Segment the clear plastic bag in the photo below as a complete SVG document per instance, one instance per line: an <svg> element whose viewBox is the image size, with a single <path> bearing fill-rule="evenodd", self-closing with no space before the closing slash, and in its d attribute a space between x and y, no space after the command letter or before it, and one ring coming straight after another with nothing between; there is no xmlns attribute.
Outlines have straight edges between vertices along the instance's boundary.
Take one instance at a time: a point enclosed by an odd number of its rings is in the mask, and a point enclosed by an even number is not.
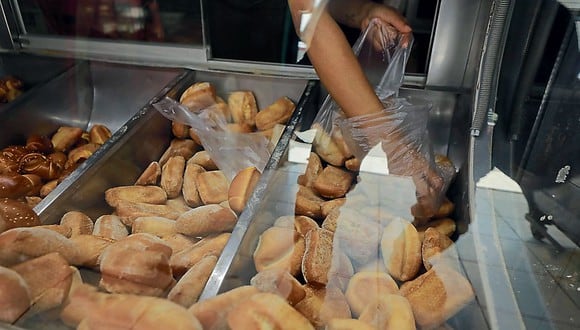
<svg viewBox="0 0 580 330"><path fill-rule="evenodd" d="M171 98L166 97L153 105L163 116L170 120L190 126L198 136L204 148L209 154L218 167L230 181L238 172L247 167L254 166L262 173L270 157L268 146L269 141L262 135L258 133L241 133L229 131L225 117L212 106L193 111Z"/></svg>
<svg viewBox="0 0 580 330"><path fill-rule="evenodd" d="M311 0L310 8L304 10L301 13L299 29L299 36L302 41L306 46L307 49L311 42L316 26L321 15L324 10L325 10L329 0Z"/></svg>

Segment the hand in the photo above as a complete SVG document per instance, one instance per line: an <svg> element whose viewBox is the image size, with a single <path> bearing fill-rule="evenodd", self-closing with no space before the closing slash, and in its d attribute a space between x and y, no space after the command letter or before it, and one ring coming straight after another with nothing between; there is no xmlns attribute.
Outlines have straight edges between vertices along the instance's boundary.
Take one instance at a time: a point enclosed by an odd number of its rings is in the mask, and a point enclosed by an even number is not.
<svg viewBox="0 0 580 330"><path fill-rule="evenodd" d="M412 32L412 28L408 24L404 16L403 16L395 9L389 6L372 2L370 2L364 6L363 11L363 18L361 22L361 30L364 31L368 26L370 22L373 18L376 18L395 27L400 33L408 33Z"/></svg>

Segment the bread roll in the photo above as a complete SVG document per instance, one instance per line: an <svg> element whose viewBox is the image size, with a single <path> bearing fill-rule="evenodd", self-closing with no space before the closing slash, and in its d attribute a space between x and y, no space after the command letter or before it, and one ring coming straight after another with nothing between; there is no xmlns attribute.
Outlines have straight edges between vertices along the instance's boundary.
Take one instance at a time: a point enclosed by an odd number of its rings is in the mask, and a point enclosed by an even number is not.
<svg viewBox="0 0 580 330"><path fill-rule="evenodd" d="M185 139L189 137L189 126L180 122L172 121L171 129L173 136L179 139Z"/></svg>
<svg viewBox="0 0 580 330"><path fill-rule="evenodd" d="M75 258L69 262L73 265L99 269L99 258L104 250L114 242L114 240L109 238L91 235L76 235L70 239L77 251Z"/></svg>
<svg viewBox="0 0 580 330"><path fill-rule="evenodd" d="M112 134L109 128L104 125L98 124L94 125L93 125L89 131L89 142L101 145L105 143L112 135Z"/></svg>
<svg viewBox="0 0 580 330"><path fill-rule="evenodd" d="M234 307L227 315L227 323L230 329L234 330L239 329L278 329L282 330L287 329L314 329L308 320L293 308L282 298L274 294L268 293L258 293L249 297L248 299Z"/></svg>
<svg viewBox="0 0 580 330"><path fill-rule="evenodd" d="M11 198L16 199L22 197L26 195L30 195L35 189L34 183L28 178L22 175L15 173L10 173L8 174L0 174L0 198Z"/></svg>
<svg viewBox="0 0 580 330"><path fill-rule="evenodd" d="M209 255L204 257L187 271L179 280L176 284L169 292L167 297L169 300L187 308L194 304L198 299L204 288L217 262L217 256Z"/></svg>
<svg viewBox="0 0 580 330"><path fill-rule="evenodd" d="M83 133L82 129L74 127L63 126L58 128L57 132L52 135L51 140L54 150L59 151L67 151L77 143Z"/></svg>
<svg viewBox="0 0 580 330"><path fill-rule="evenodd" d="M42 256L52 252L57 252L65 258L69 262L75 259L78 252L75 246L69 239L54 231L45 228L31 227L27 228L14 228L0 234L0 265L7 267L23 262L27 260Z"/></svg>
<svg viewBox="0 0 580 330"><path fill-rule="evenodd" d="M228 193L228 201L231 209L239 215L245 207L260 178L261 174L255 167L249 167L242 170L238 173L236 175L229 186Z"/></svg>
<svg viewBox="0 0 580 330"><path fill-rule="evenodd" d="M227 130L231 132L240 133L250 133L254 131L253 127L246 123L228 123L227 126Z"/></svg>
<svg viewBox="0 0 580 330"><path fill-rule="evenodd" d="M327 324L331 319L338 318L351 318L351 311L344 295L340 289L336 288L313 287L313 286L306 284L305 289L306 294L305 298L296 304L295 308L311 322L316 328L320 328Z"/></svg>
<svg viewBox="0 0 580 330"><path fill-rule="evenodd" d="M339 167L343 166L347 158L343 153L338 145L324 129L321 125L317 124L313 124L312 128L316 129L316 134L314 140L312 144L313 150L315 152L319 155L321 159L332 165Z"/></svg>
<svg viewBox="0 0 580 330"><path fill-rule="evenodd" d="M209 171L198 174L197 179L197 184L198 190L200 197L204 204L218 204L224 201L228 200L228 193L229 187L227 179L222 171Z"/></svg>
<svg viewBox="0 0 580 330"><path fill-rule="evenodd" d="M43 198L47 196L55 189L59 182L59 180L57 179L46 182L42 187L41 187L39 192L39 196Z"/></svg>
<svg viewBox="0 0 580 330"><path fill-rule="evenodd" d="M162 155L159 160L159 164L162 168L171 157L180 156L187 160L200 150L200 144L197 143L190 139L173 139L170 143L170 145Z"/></svg>
<svg viewBox="0 0 580 330"><path fill-rule="evenodd" d="M119 240L130 235L126 227L118 216L114 215L102 215L95 221L93 231L92 233L93 235L107 238L115 240Z"/></svg>
<svg viewBox="0 0 580 330"><path fill-rule="evenodd" d="M0 233L9 229L19 227L29 227L41 225L40 219L31 207L26 204L16 200L7 198L0 198Z"/></svg>
<svg viewBox="0 0 580 330"><path fill-rule="evenodd" d="M351 158L350 158L345 161L345 166L349 171L358 172L360 169L361 164L361 160L355 157Z"/></svg>
<svg viewBox="0 0 580 330"><path fill-rule="evenodd" d="M306 297L306 292L300 282L286 270L273 268L259 272L250 280L250 284L258 289L262 292L267 292L279 295L281 297L287 300L290 305L294 305Z"/></svg>
<svg viewBox="0 0 580 330"><path fill-rule="evenodd" d="M62 216L60 221L60 225L66 226L70 227L72 231L70 236L81 235L91 235L94 228L94 224L91 218L85 214L81 212L77 211L69 211Z"/></svg>
<svg viewBox="0 0 580 330"><path fill-rule="evenodd" d="M307 283L311 283L325 285L328 283L328 275L333 259L333 233L324 229L310 230L305 237L305 250L301 265L302 269L302 273Z"/></svg>
<svg viewBox="0 0 580 330"><path fill-rule="evenodd" d="M187 107L191 110L195 112L199 111L208 107L216 103L216 98L217 99L215 87L211 83L207 82L197 82L184 91L180 98L180 103Z"/></svg>
<svg viewBox="0 0 580 330"><path fill-rule="evenodd" d="M372 330L377 329L362 321L356 319L336 318L330 320L327 324L325 330L351 330L355 329L358 330Z"/></svg>
<svg viewBox="0 0 580 330"><path fill-rule="evenodd" d="M182 251L192 247L201 240L198 238L187 237L187 236L180 234L173 234L175 235L160 237L173 251L172 255L176 254Z"/></svg>
<svg viewBox="0 0 580 330"><path fill-rule="evenodd" d="M402 284L400 290L400 294L407 298L411 306L417 324L422 328L432 328L442 323L451 317L474 298L474 293L470 283L465 277L447 266L438 264L433 266L430 270L413 280Z"/></svg>
<svg viewBox="0 0 580 330"><path fill-rule="evenodd" d="M336 243L350 258L353 264L358 267L378 257L380 245L381 235L383 227L380 223L370 220L352 208L342 207L339 211L334 237Z"/></svg>
<svg viewBox="0 0 580 330"><path fill-rule="evenodd" d="M296 230L298 233L304 237L310 230L314 229L318 229L320 228L316 222L312 219L306 216L281 216L274 221L274 226L279 227L287 228Z"/></svg>
<svg viewBox="0 0 580 330"><path fill-rule="evenodd" d="M202 166L206 171L211 171L218 170L217 166L213 160L211 158L208 152L204 150L203 150L196 152L191 158L191 162L198 165Z"/></svg>
<svg viewBox="0 0 580 330"><path fill-rule="evenodd" d="M107 189L105 192L105 201L112 207L117 207L119 199L131 202L140 202L154 204L164 204L166 201L168 196L165 190L160 187L151 185L147 186L134 185L130 186L119 186Z"/></svg>
<svg viewBox="0 0 580 330"><path fill-rule="evenodd" d="M432 265L439 262L441 259L447 257L443 254L453 254L452 250L447 249L453 249L453 241L443 234L434 228L429 228L425 231L424 238L422 245L422 256L423 264L426 270L431 269ZM454 257L458 258L456 255Z"/></svg>
<svg viewBox="0 0 580 330"><path fill-rule="evenodd" d="M181 306L165 299L124 294L110 294L99 292L94 287L84 284L76 288L70 297L70 302L64 308L61 314L61 318L66 325L83 329L141 329L148 330L165 329L202 330L202 326L194 316Z"/></svg>
<svg viewBox="0 0 580 330"><path fill-rule="evenodd" d="M203 202L200 197L197 185L197 178L200 173L205 172L205 169L200 165L194 163L192 157L187 161L186 165L182 190L183 197L187 205L191 207L197 207L203 205Z"/></svg>
<svg viewBox="0 0 580 330"><path fill-rule="evenodd" d="M397 294L388 294L378 296L366 306L360 315L359 320L372 325L375 329L396 330L415 330L416 328L412 309L407 299Z"/></svg>
<svg viewBox="0 0 580 330"><path fill-rule="evenodd" d="M42 198L38 196L25 196L25 204L26 204L31 208L35 208L42 200Z"/></svg>
<svg viewBox="0 0 580 330"><path fill-rule="evenodd" d="M68 154L68 158L65 164L65 168L72 168L81 163L85 160L92 156L100 147L100 145L92 143L88 143L77 147L71 150ZM49 175L45 177L51 179L58 178L57 174L53 176Z"/></svg>
<svg viewBox="0 0 580 330"><path fill-rule="evenodd" d="M165 205L160 205L144 203L139 203L131 202L120 200L115 210L117 216L119 216L121 220L124 224L131 227L134 220L139 217L154 216L158 216L170 219L177 219L181 213L174 209L169 206Z"/></svg>
<svg viewBox="0 0 580 330"><path fill-rule="evenodd" d="M229 94L227 102L232 116L233 122L241 124L246 124L252 127L256 126L255 125L255 118L258 112L256 101L254 94L250 91L235 91Z"/></svg>
<svg viewBox="0 0 580 330"><path fill-rule="evenodd" d="M160 186L165 190L167 194L167 198L174 198L180 195L182 188L184 171L185 169L185 161L184 157L180 156L171 156L167 161L162 167Z"/></svg>
<svg viewBox="0 0 580 330"><path fill-rule="evenodd" d="M418 233L413 225L409 222L403 219L398 218L385 227L381 241L381 250L385 266L392 277L400 281L407 281L415 277L422 263L421 254L421 244Z"/></svg>
<svg viewBox="0 0 580 330"><path fill-rule="evenodd" d="M299 233L292 229L277 227L270 227L260 235L256 249L253 254L254 264L258 272L269 269L281 269L287 271L294 276L298 274L300 270L302 258L305 250L304 239Z"/></svg>
<svg viewBox="0 0 580 330"><path fill-rule="evenodd" d="M61 305L68 296L73 277L73 272L68 263L59 253L54 252L23 262L11 268L18 273L24 280L29 288L34 312L44 311Z"/></svg>
<svg viewBox="0 0 580 330"><path fill-rule="evenodd" d="M337 198L344 197L351 187L353 182L354 177L353 173L331 165L327 165L313 183L313 188L317 191L320 196L327 198Z"/></svg>
<svg viewBox="0 0 580 330"><path fill-rule="evenodd" d="M377 301L379 297L389 294L398 294L399 289L396 283L390 275L381 272L367 271L357 272L350 280L345 295L354 316L359 316L364 309L371 303Z"/></svg>
<svg viewBox="0 0 580 330"><path fill-rule="evenodd" d="M297 194L296 192L295 211L294 209L296 215L302 215L307 216L316 220L323 219L321 207L325 200L318 196L316 192L311 188L299 185Z"/></svg>
<svg viewBox="0 0 580 330"><path fill-rule="evenodd" d="M227 326L227 316L229 312L239 304L246 306L241 302L245 302L250 297L260 292L259 290L254 287L247 285L238 287L226 292L199 302L191 306L188 310L199 320L203 327L203 329L225 329Z"/></svg>
<svg viewBox="0 0 580 330"><path fill-rule="evenodd" d="M230 233L221 233L223 234L209 236L202 239L191 247L171 255L170 264L174 275L178 277L183 275L186 271L202 259L204 256L211 255L219 257L223 250L231 235Z"/></svg>
<svg viewBox="0 0 580 330"><path fill-rule="evenodd" d="M289 119L294 111L295 107L294 103L289 98L285 97L281 97L273 103L267 107L258 112L255 117L255 124L258 130L265 130L269 129L273 127L277 124L286 124Z"/></svg>
<svg viewBox="0 0 580 330"><path fill-rule="evenodd" d="M30 290L27 283L25 281L18 273L11 269L0 266L0 292L2 293L0 296L0 322L13 323L17 321L29 308L32 302Z"/></svg>
<svg viewBox="0 0 580 330"><path fill-rule="evenodd" d="M441 218L443 219L438 219L430 221L426 225L418 227L417 228L420 240L423 241L424 237L424 232L429 228L434 228L441 233L446 236L451 237L455 233L456 229L456 224L454 220L450 218Z"/></svg>
<svg viewBox="0 0 580 330"><path fill-rule="evenodd" d="M103 251L100 258L100 271L102 275L99 286L109 292L116 293L129 293L141 295L160 296L174 282L171 269L169 265L169 259L172 253L171 248L160 239L150 234L140 233L131 235L112 244Z"/></svg>
<svg viewBox="0 0 580 330"><path fill-rule="evenodd" d="M161 238L174 235L177 233L176 226L176 221L174 220L156 216L151 217L140 217L135 219L133 223L131 232L134 234L139 233L146 233L154 235Z"/></svg>
<svg viewBox="0 0 580 330"><path fill-rule="evenodd" d="M333 210L338 209L346 203L346 198L335 198L337 199L333 199L323 202L321 205L321 213L324 218L326 218Z"/></svg>
<svg viewBox="0 0 580 330"><path fill-rule="evenodd" d="M310 152L307 165L304 173L298 177L298 184L307 187L311 187L318 176L323 170L323 166L319 156L315 152Z"/></svg>
<svg viewBox="0 0 580 330"><path fill-rule="evenodd" d="M191 207L186 204L185 200L182 195L179 196L175 198L170 199L169 198L165 204L169 207L180 213L183 213L188 211L192 209Z"/></svg>
<svg viewBox="0 0 580 330"><path fill-rule="evenodd" d="M195 208L179 216L175 223L175 228L176 232L189 236L204 236L224 232L229 232L235 227L237 220L237 216L231 209L215 204L211 204Z"/></svg>
<svg viewBox="0 0 580 330"><path fill-rule="evenodd" d="M38 228L43 228L51 230L56 232L64 236L65 237L70 238L72 233L72 229L70 227L61 225L41 225L39 226L35 226Z"/></svg>
<svg viewBox="0 0 580 330"><path fill-rule="evenodd" d="M152 161L148 166L135 181L135 185L141 185L145 186L150 185L157 185L161 174L161 165L156 161Z"/></svg>

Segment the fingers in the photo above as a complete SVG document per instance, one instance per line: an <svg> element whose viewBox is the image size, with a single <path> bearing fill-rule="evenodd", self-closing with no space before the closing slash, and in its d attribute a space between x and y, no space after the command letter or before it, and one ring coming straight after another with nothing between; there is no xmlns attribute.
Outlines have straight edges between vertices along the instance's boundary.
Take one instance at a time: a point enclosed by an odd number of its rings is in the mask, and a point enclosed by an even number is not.
<svg viewBox="0 0 580 330"><path fill-rule="evenodd" d="M378 4L374 4L370 9L366 17L362 22L362 30L366 29L370 23L373 18L377 18L384 22L389 24L396 28L399 32L404 33L408 33L412 32L412 28L408 24L404 16L403 16L396 10L391 7L384 5Z"/></svg>

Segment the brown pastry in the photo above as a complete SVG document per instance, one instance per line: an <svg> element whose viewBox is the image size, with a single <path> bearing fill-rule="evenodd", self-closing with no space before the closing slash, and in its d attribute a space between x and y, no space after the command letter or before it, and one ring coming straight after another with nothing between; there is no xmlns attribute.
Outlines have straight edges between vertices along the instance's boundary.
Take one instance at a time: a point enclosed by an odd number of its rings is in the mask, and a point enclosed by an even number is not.
<svg viewBox="0 0 580 330"><path fill-rule="evenodd" d="M422 243L422 256L423 264L426 270L431 269L432 265L438 262L444 256L442 255L448 248L452 247L453 243L447 236L441 233L435 228L428 228L424 234L424 239Z"/></svg>
<svg viewBox="0 0 580 330"><path fill-rule="evenodd" d="M313 283L322 285L326 285L328 282L328 275L333 259L333 233L324 229L316 229L308 232L305 237L305 252L302 261L302 273L307 283Z"/></svg>
<svg viewBox="0 0 580 330"><path fill-rule="evenodd" d="M46 183L41 187L39 192L39 196L43 198L49 195L56 187L59 183L59 181L57 180L51 180Z"/></svg>
<svg viewBox="0 0 580 330"><path fill-rule="evenodd" d="M167 161L162 167L162 171L161 176L160 185L166 192L168 198L175 198L181 194L182 187L183 181L183 177L185 169L185 161L184 157L180 156L171 156Z"/></svg>
<svg viewBox="0 0 580 330"><path fill-rule="evenodd" d="M54 150L66 152L67 151L76 144L83 134L83 130L79 128L75 127L62 126L58 129L56 133L53 134L51 140Z"/></svg>
<svg viewBox="0 0 580 330"><path fill-rule="evenodd" d="M200 197L197 185L197 177L199 173L205 172L205 169L200 165L194 163L191 157L186 164L182 188L182 194L185 201L188 206L193 207L197 207L203 205L203 202Z"/></svg>
<svg viewBox="0 0 580 330"><path fill-rule="evenodd" d="M307 187L311 187L318 176L323 170L323 166L319 156L315 152L310 152L307 165L304 173L298 177L298 184Z"/></svg>
<svg viewBox="0 0 580 330"><path fill-rule="evenodd" d="M332 165L339 167L343 166L345 162L348 157L344 154L339 146L331 137L327 132L325 132L323 127L318 124L313 124L311 128L316 129L316 134L314 140L312 144L313 150L315 152L319 155L321 159Z"/></svg>
<svg viewBox="0 0 580 330"><path fill-rule="evenodd" d="M300 282L286 270L273 268L259 272L250 280L250 284L262 292L267 292L279 295L281 297L287 300L290 305L294 305L306 297L306 291Z"/></svg>
<svg viewBox="0 0 580 330"><path fill-rule="evenodd" d="M0 154L0 175L14 174L18 174L19 166L19 161L14 160Z"/></svg>
<svg viewBox="0 0 580 330"><path fill-rule="evenodd" d="M101 279L99 283L100 287L112 293L128 293L141 295L160 296L174 281L169 263L169 259L172 253L171 248L160 239L150 234L140 233L131 235L110 245L101 253L100 262Z"/></svg>
<svg viewBox="0 0 580 330"><path fill-rule="evenodd" d="M200 321L204 329L226 329L227 327L226 318L229 312L238 305L244 306L246 305L241 303L244 302L252 296L261 292L253 286L245 285L230 290L192 305L188 310L192 314Z"/></svg>
<svg viewBox="0 0 580 330"><path fill-rule="evenodd" d="M161 238L174 235L177 233L176 225L176 221L174 220L156 216L150 217L139 217L134 220L131 231L133 234L138 233L146 233L154 235Z"/></svg>
<svg viewBox="0 0 580 330"><path fill-rule="evenodd" d="M144 185L142 186L151 185L157 185L160 177L161 177L161 167L157 161L152 161L148 166L141 174L137 179L134 184L137 185Z"/></svg>
<svg viewBox="0 0 580 330"><path fill-rule="evenodd" d="M442 323L457 312L474 298L474 293L470 283L465 277L454 270L446 266L437 264L433 266L430 270L413 280L402 284L399 292L402 296L406 297L410 304L416 321L419 326L423 328L432 328Z"/></svg>
<svg viewBox="0 0 580 330"><path fill-rule="evenodd" d="M200 138L199 137L195 129L191 128L189 128L188 133L190 138L197 144L201 146L203 145Z"/></svg>
<svg viewBox="0 0 580 330"><path fill-rule="evenodd" d="M128 226L132 226L133 221L138 217L151 216L158 216L170 219L176 219L179 217L180 213L173 208L167 205L161 205L145 203L137 203L120 200L116 208L115 209L116 215L120 217L123 223Z"/></svg>
<svg viewBox="0 0 580 330"><path fill-rule="evenodd" d="M344 197L351 187L354 177L353 173L331 165L327 165L313 183L313 188L317 191L320 196L328 198L337 198Z"/></svg>
<svg viewBox="0 0 580 330"><path fill-rule="evenodd" d="M100 145L95 143L88 143L81 146L75 148L71 150L68 154L68 158L65 164L65 168L73 167L75 164L79 164L86 160L94 154L100 147Z"/></svg>
<svg viewBox="0 0 580 330"><path fill-rule="evenodd" d="M34 312L47 310L61 305L68 295L73 276L73 272L66 261L59 253L53 252L15 265L12 269L20 275L28 285Z"/></svg>
<svg viewBox="0 0 580 330"><path fill-rule="evenodd" d="M381 250L385 266L392 277L400 281L407 281L415 277L422 263L421 256L421 242L416 229L411 223L403 219L398 218L397 220L394 220L384 229L381 241Z"/></svg>
<svg viewBox="0 0 580 330"><path fill-rule="evenodd" d="M295 214L307 216L316 220L323 219L321 207L325 200L318 196L316 192L311 188L299 185L298 190L296 194L295 209Z"/></svg>
<svg viewBox="0 0 580 330"><path fill-rule="evenodd" d="M3 148L5 149L0 150L0 155L9 159L16 162L19 162L20 158L26 154L30 152L25 146L17 145L12 145L10 146Z"/></svg>
<svg viewBox="0 0 580 330"><path fill-rule="evenodd" d="M202 166L206 171L211 171L218 170L218 168L215 163L211 158L209 153L207 151L203 150L194 154L191 158L191 162L198 165Z"/></svg>
<svg viewBox="0 0 580 330"><path fill-rule="evenodd" d="M37 226L41 224L39 217L29 205L13 199L7 198L0 198L0 233L9 229L19 227L28 227Z"/></svg>
<svg viewBox="0 0 580 330"><path fill-rule="evenodd" d="M200 144L190 139L173 139L170 143L170 145L162 155L159 160L159 163L162 167L171 157L178 156L182 156L186 161L190 158L201 148Z"/></svg>
<svg viewBox="0 0 580 330"><path fill-rule="evenodd" d="M456 229L456 224L454 220L450 218L441 218L443 219L438 219L430 221L424 226L417 227L418 234L421 241L423 241L424 236L424 232L429 228L435 228L441 233L449 237L450 237L455 233Z"/></svg>
<svg viewBox="0 0 580 330"><path fill-rule="evenodd" d="M65 168L66 162L68 158L68 157L64 152L60 151L56 151L47 155L48 158L62 170Z"/></svg>
<svg viewBox="0 0 580 330"><path fill-rule="evenodd" d="M258 112L256 101L254 94L250 91L235 91L229 94L228 100L228 104L232 117L232 118L235 123L246 124L252 127L255 126L255 118Z"/></svg>
<svg viewBox="0 0 580 330"><path fill-rule="evenodd" d="M260 178L261 174L255 167L248 167L236 174L229 186L228 193L228 200L230 208L239 215L245 207Z"/></svg>
<svg viewBox="0 0 580 330"><path fill-rule="evenodd" d="M306 284L304 287L306 294L305 298L296 304L295 308L303 315L317 328L324 327L331 319L338 318L351 318L351 311L344 295L338 288L331 288L317 287Z"/></svg>
<svg viewBox="0 0 580 330"><path fill-rule="evenodd" d="M297 275L300 270L302 257L304 253L304 239L296 230L278 227L270 227L260 235L256 249L253 255L254 264L258 272L273 268L285 270L293 275Z"/></svg>
<svg viewBox="0 0 580 330"><path fill-rule="evenodd" d="M200 173L197 177L197 186L200 197L204 204L218 204L224 201L228 200L228 192L229 188L228 181L223 172L219 171L207 171Z"/></svg>
<svg viewBox="0 0 580 330"><path fill-rule="evenodd" d="M265 130L273 127L277 124L286 124L293 112L295 108L293 101L286 97L281 97L273 103L267 107L263 109L256 114L255 121L256 126L258 130Z"/></svg>
<svg viewBox="0 0 580 330"><path fill-rule="evenodd" d="M148 186L132 185L130 186L119 186L107 189L105 192L105 199L108 204L113 207L117 207L119 199L131 202L140 202L154 204L164 204L167 199L167 193L163 188L151 185Z"/></svg>
<svg viewBox="0 0 580 330"><path fill-rule="evenodd" d="M326 218L334 209L338 209L339 208L346 203L346 198L335 198L337 199L333 199L323 202L321 205L321 212L323 217Z"/></svg>
<svg viewBox="0 0 580 330"><path fill-rule="evenodd" d="M366 307L373 302L377 301L379 297L389 294L398 294L399 290L398 286L391 276L383 272L367 271L362 271L357 273L350 279L345 295L352 311L355 316L359 316Z"/></svg>
<svg viewBox="0 0 580 330"><path fill-rule="evenodd" d="M44 135L32 134L26 138L26 143L25 147L31 152L35 153L48 154L53 152L53 147L52 142L50 138Z"/></svg>
<svg viewBox="0 0 580 330"><path fill-rule="evenodd" d="M223 234L209 236L202 239L191 247L171 255L170 261L170 265L173 271L173 274L177 277L181 276L190 268L202 259L204 256L211 255L219 257L223 250L231 235L230 233L221 233Z"/></svg>
<svg viewBox="0 0 580 330"><path fill-rule="evenodd" d="M375 300L371 300L361 313L359 319L359 320L371 325L376 329L395 330L415 330L416 328L412 309L407 299L397 294L387 294L377 296Z"/></svg>
<svg viewBox="0 0 580 330"><path fill-rule="evenodd" d="M29 194L34 191L35 187L33 182L26 177L22 175L14 173L15 174L0 174L0 198L19 198Z"/></svg>
<svg viewBox="0 0 580 330"><path fill-rule="evenodd" d="M172 121L171 128L173 136L179 139L185 139L189 137L189 131L190 127L186 124L174 121Z"/></svg>
<svg viewBox="0 0 580 330"><path fill-rule="evenodd" d="M74 259L69 262L75 266L81 266L89 268L99 269L100 261L100 257L103 251L115 241L112 239L100 236L88 235L76 235L70 238L77 251Z"/></svg>
<svg viewBox="0 0 580 330"><path fill-rule="evenodd" d="M349 171L358 172L360 169L361 164L361 160L355 157L351 158L350 158L345 161L345 166Z"/></svg>
<svg viewBox="0 0 580 330"><path fill-rule="evenodd" d="M187 107L191 110L195 112L202 110L216 103L216 92L215 88L211 83L207 82L197 82L184 91L180 98L180 103Z"/></svg>
<svg viewBox="0 0 580 330"><path fill-rule="evenodd" d="M189 236L204 236L224 232L229 232L234 228L237 221L237 216L231 209L215 204L207 204L209 205L200 206L180 215L175 222L175 230L179 233Z"/></svg>
<svg viewBox="0 0 580 330"><path fill-rule="evenodd" d="M94 228L94 224L91 218L85 214L81 212L77 211L69 211L63 215L60 221L60 225L66 226L70 227L72 231L71 236L80 235L88 235L92 234Z"/></svg>
<svg viewBox="0 0 580 330"><path fill-rule="evenodd" d="M308 320L293 308L282 298L274 294L268 293L258 293L251 296L243 302L234 307L227 315L227 323L230 329L234 330L241 329L278 329L282 330L289 329L315 329Z"/></svg>
<svg viewBox="0 0 580 330"><path fill-rule="evenodd" d="M38 196L25 196L25 201L27 205L31 208L35 208L42 200L42 198Z"/></svg>
<svg viewBox="0 0 580 330"><path fill-rule="evenodd" d="M104 144L112 135L111 130L110 132L109 128L104 125L98 124L94 125L93 125L89 131L89 142L92 143L100 145Z"/></svg>
<svg viewBox="0 0 580 330"><path fill-rule="evenodd" d="M76 258L77 251L73 243L68 239L62 235L50 229L35 227L26 227L22 228L14 228L0 234L0 265L5 266L10 266L53 252L58 252L69 262Z"/></svg>
<svg viewBox="0 0 580 330"><path fill-rule="evenodd" d="M93 230L92 235L108 238L114 240L118 240L128 236L129 233L126 227L118 216L114 215L102 215L95 221Z"/></svg>
<svg viewBox="0 0 580 330"><path fill-rule="evenodd" d="M0 292L3 292L0 296L0 322L13 323L17 321L29 308L32 302L29 286L22 277L18 273L11 269L0 266Z"/></svg>
<svg viewBox="0 0 580 330"><path fill-rule="evenodd" d="M202 326L194 316L181 306L165 299L124 294L110 294L98 292L96 288L86 284L77 286L70 296L70 301L61 312L61 320L70 327L75 327L81 329L142 329L146 330L163 329L175 329L202 330Z"/></svg>
<svg viewBox="0 0 580 330"><path fill-rule="evenodd" d="M167 299L187 308L194 304L198 299L204 288L217 262L217 256L209 255L204 257L187 271L179 280L173 288L169 291Z"/></svg>
<svg viewBox="0 0 580 330"><path fill-rule="evenodd" d="M455 204L448 199L448 198L444 197L442 202L439 208L436 212L433 218L443 218L447 217L452 214L455 208Z"/></svg>

